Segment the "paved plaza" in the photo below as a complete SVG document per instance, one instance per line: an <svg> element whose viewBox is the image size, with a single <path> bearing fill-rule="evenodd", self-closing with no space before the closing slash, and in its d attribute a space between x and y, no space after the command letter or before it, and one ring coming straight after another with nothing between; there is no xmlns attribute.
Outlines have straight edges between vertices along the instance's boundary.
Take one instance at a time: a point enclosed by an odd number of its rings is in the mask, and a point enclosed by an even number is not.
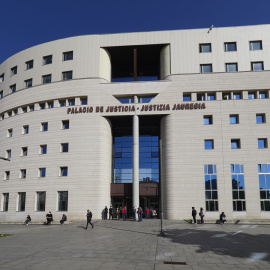
<svg viewBox="0 0 270 270"><path fill-rule="evenodd" d="M0 234L12 234L9 236L0 238L0 269L94 269L104 270L109 269L145 270L156 269L270 269L270 225L218 224L190 224L183 221L164 221L164 230L167 237L158 237L160 230L160 219L145 220L141 222L109 220L93 220L95 227L85 230L86 221L62 225L55 225L47 226L30 224L29 226L23 225L0 225Z"/></svg>

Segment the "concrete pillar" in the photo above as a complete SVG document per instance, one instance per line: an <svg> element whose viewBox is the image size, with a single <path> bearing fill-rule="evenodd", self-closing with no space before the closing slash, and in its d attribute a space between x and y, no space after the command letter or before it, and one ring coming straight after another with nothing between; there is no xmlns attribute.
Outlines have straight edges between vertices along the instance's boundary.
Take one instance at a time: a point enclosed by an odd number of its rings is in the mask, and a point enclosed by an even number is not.
<svg viewBox="0 0 270 270"><path fill-rule="evenodd" d="M132 196L133 207L139 208L139 119L138 115L135 114L133 117L133 198ZM134 103L137 103L138 101L137 97L135 95L134 99Z"/></svg>

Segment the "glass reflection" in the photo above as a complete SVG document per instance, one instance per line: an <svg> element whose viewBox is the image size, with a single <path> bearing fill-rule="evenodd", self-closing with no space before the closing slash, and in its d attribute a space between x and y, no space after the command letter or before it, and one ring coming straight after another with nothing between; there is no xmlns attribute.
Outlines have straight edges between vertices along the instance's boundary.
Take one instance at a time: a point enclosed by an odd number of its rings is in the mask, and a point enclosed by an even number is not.
<svg viewBox="0 0 270 270"><path fill-rule="evenodd" d="M150 135L140 135L139 140L139 181L144 182L159 182L159 137ZM132 183L132 176L133 160L132 156L133 150L133 143L132 136L119 136L114 138L114 175L113 179L114 183Z"/></svg>

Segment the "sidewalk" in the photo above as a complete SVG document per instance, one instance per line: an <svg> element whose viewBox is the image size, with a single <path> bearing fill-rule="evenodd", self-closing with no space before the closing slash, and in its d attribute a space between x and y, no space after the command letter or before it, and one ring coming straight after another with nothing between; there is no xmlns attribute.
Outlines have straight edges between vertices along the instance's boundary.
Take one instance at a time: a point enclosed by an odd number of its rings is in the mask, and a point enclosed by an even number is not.
<svg viewBox="0 0 270 270"><path fill-rule="evenodd" d="M95 228L88 227L85 231L86 220L70 224L45 226L41 225L0 225L0 234L12 234L12 236L0 237L0 269L80 269L124 269L128 270L169 269L270 269L270 225L241 225L227 224L223 225L213 224L189 224L183 221L164 221L164 230L167 237L158 237L160 230L160 220L144 220L140 222L108 220L93 220Z"/></svg>

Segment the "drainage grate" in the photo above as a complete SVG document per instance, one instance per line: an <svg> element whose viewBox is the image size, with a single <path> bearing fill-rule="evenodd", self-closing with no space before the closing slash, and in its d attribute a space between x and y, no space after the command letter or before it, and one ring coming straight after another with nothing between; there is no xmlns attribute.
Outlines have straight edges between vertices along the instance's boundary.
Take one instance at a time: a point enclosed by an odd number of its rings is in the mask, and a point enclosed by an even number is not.
<svg viewBox="0 0 270 270"><path fill-rule="evenodd" d="M164 264L168 264L179 265L187 265L186 262L176 262L168 261L164 261Z"/></svg>

